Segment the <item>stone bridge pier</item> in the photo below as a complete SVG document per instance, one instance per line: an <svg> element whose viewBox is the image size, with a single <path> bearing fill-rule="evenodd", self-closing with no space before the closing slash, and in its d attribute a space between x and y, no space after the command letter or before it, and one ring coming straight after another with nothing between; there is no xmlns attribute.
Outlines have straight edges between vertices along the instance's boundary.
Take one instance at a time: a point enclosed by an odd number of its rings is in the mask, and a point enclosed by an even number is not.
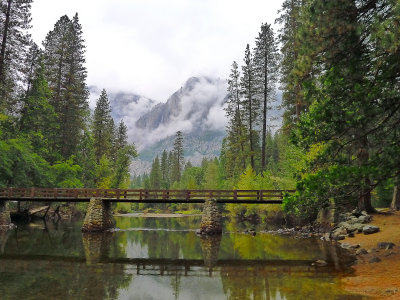
<svg viewBox="0 0 400 300"><path fill-rule="evenodd" d="M0 201L0 231L3 230L8 230L11 226L12 222L11 224L10 212L8 209L8 205L6 201Z"/></svg>
<svg viewBox="0 0 400 300"><path fill-rule="evenodd" d="M102 232L112 228L114 228L114 224L111 205L111 202L98 199L92 198L89 203L88 209L87 210L82 228L82 232Z"/></svg>
<svg viewBox="0 0 400 300"><path fill-rule="evenodd" d="M200 228L197 232L198 234L207 235L221 234L222 232L222 217L217 205L217 201L214 199L207 199L204 204L203 208L203 212L201 221Z"/></svg>

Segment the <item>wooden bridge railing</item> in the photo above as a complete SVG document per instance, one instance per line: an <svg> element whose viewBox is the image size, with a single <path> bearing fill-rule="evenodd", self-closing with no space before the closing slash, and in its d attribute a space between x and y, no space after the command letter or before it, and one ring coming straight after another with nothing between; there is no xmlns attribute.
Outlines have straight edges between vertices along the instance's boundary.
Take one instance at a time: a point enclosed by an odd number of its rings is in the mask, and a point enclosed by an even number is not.
<svg viewBox="0 0 400 300"><path fill-rule="evenodd" d="M101 189L79 188L74 189L62 188L2 188L0 191L0 199L19 201L39 201L84 202L89 201L92 197L114 202L151 202L155 203L176 202L202 203L206 199L213 198L222 203L281 203L283 198L284 193L290 193L294 190L156 190L134 189Z"/></svg>

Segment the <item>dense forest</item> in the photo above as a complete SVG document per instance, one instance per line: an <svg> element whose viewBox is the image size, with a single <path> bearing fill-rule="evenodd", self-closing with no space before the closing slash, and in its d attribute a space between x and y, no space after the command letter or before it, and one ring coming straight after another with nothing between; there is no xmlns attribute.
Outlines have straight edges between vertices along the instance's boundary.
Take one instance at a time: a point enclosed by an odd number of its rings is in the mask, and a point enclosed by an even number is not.
<svg viewBox="0 0 400 300"><path fill-rule="evenodd" d="M284 0L276 22L280 29L275 33L270 23L262 23L253 47L246 45L241 66L234 60L228 75L227 135L222 145L220 158L206 159L197 167L184 159L183 147L184 139L182 132L177 132L173 150L154 159L150 174L130 179L129 168L130 160L137 155L134 145L127 142L127 129L123 122L116 125L111 116L111 107L104 89L92 114L88 107L88 89L86 85L85 47L78 15L61 17L46 37L41 47L33 43L29 35L30 7L32 1L1 1L0 28L0 186L93 187L122 187L168 189L296 189L296 193L286 196L283 207L287 212L309 220L314 219L320 209L335 204L342 207L355 207L372 213L374 205L400 207L400 85L400 3L395 0L347 0L329 1L307 0ZM264 206L234 206L226 208L236 215L249 216L271 209ZM274 128L274 116L271 112L278 105L284 110L282 128ZM282 91L282 103L276 103L278 89ZM181 209L175 205L162 208Z"/></svg>
<svg viewBox="0 0 400 300"><path fill-rule="evenodd" d="M274 33L270 24L262 24L253 49L247 44L241 68L237 62L233 62L228 82L229 97L225 113L230 121L219 159L203 162L201 167L184 166L180 180L169 183L178 188L297 189L296 193L285 197L284 210L305 219L314 219L320 209L335 204L342 207L357 208L370 212L374 210L373 205L399 207L400 196L399 187L400 147L399 133L400 111L399 76L400 6L397 1L349 1L285 0L276 21L280 26L279 33ZM283 126L277 130L269 112L274 108L278 87L282 92ZM143 184L153 188L154 177L164 170L156 157L149 178L140 178ZM252 215L264 207L235 207L230 208L235 215Z"/></svg>
<svg viewBox="0 0 400 300"><path fill-rule="evenodd" d="M130 180L129 167L131 158L137 156L134 144L128 144L127 128L123 122L115 124L111 116L111 108L105 89L100 96L94 112L90 112L88 102L89 91L86 83L87 71L85 67L85 42L82 37L82 30L77 13L71 20L68 16L62 16L48 33L40 48L29 36L31 0L19 1L1 1L0 22L1 51L0 56L0 187L61 187L72 188L77 187L128 188Z"/></svg>

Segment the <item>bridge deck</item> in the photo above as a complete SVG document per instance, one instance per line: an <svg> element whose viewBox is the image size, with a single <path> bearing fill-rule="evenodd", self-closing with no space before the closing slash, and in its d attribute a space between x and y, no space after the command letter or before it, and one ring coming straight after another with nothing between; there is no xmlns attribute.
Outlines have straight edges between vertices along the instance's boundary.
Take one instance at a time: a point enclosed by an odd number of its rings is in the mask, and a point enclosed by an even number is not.
<svg viewBox="0 0 400 300"><path fill-rule="evenodd" d="M205 200L211 198L216 199L218 203L231 203L262 204L282 204L283 194L295 192L292 190L156 190L134 189L89 189L85 188L79 189L53 188L2 188L0 191L0 200L21 201L52 202L88 202L92 198L101 199L105 201L116 202L158 203L204 203Z"/></svg>

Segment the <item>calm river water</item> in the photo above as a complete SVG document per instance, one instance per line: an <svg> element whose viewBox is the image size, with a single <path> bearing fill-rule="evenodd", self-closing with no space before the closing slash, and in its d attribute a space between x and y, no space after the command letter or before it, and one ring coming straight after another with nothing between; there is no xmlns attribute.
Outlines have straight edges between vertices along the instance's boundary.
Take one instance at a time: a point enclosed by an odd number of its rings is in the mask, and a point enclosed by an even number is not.
<svg viewBox="0 0 400 300"><path fill-rule="evenodd" d="M80 230L82 222L72 222L55 225L39 223L19 227L6 233L0 233L0 299L182 299L186 300L249 299L297 299L301 300L318 299L365 299L359 296L345 294L340 285L340 277L349 273L344 256L338 248L329 246L314 239L298 239L262 234L252 236L235 232L238 228L231 224L226 224L223 237L199 238L194 231L199 225L200 219L196 217L176 218L155 218L115 217L117 225L121 230L106 234L82 234ZM329 262L328 267L311 267L311 262L321 258Z"/></svg>

